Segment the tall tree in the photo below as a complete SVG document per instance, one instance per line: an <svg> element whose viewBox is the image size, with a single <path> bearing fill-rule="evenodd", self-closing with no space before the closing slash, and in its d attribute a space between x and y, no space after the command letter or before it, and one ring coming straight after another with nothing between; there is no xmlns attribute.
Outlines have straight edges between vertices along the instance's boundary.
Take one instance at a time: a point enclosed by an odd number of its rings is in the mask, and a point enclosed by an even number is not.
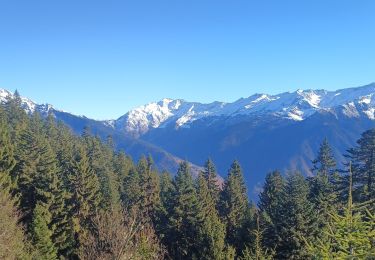
<svg viewBox="0 0 375 260"><path fill-rule="evenodd" d="M364 206L366 204L357 204L353 203L352 192L352 178L351 169L349 169L349 188L347 205L343 209L341 212L333 211L325 229L322 230L328 235L313 242L305 239L310 255L318 259L375 259L375 248L374 244L375 240L375 215L370 213Z"/></svg>
<svg viewBox="0 0 375 260"><path fill-rule="evenodd" d="M173 206L169 221L171 230L169 240L170 251L172 256L176 259L194 259L198 254L196 245L197 231L197 226L200 224L197 218L198 214L198 202L195 188L189 166L187 162L182 162L179 167L177 174L174 180L175 191L173 197Z"/></svg>
<svg viewBox="0 0 375 260"><path fill-rule="evenodd" d="M15 182L11 177L11 173L16 164L16 161L14 155L14 146L11 141L4 112L0 106L0 188L1 192L10 193L8 192L13 191Z"/></svg>
<svg viewBox="0 0 375 260"><path fill-rule="evenodd" d="M277 229L276 224L280 217L282 204L282 196L284 188L285 182L280 172L274 171L268 174L267 174L263 188L263 191L260 193L258 206L262 217L261 220L261 224L264 228L264 234L265 245L269 250L273 250L278 244L281 240L280 236Z"/></svg>
<svg viewBox="0 0 375 260"><path fill-rule="evenodd" d="M222 193L220 199L220 213L223 219L226 224L227 230L227 237L226 239L229 244L233 246L237 249L241 248L242 244L239 233L245 220L248 208L249 203L248 202L246 186L245 185L241 168L238 162L234 161L229 171L227 179L225 181Z"/></svg>
<svg viewBox="0 0 375 260"><path fill-rule="evenodd" d="M70 174L69 179L70 192L72 195L69 205L71 208L75 234L78 245L84 244L88 237L92 228L92 221L100 204L102 199L99 182L97 177L93 172L89 165L89 160L87 156L87 153L83 147L79 146L76 151L74 163L72 171Z"/></svg>
<svg viewBox="0 0 375 260"><path fill-rule="evenodd" d="M150 218L151 221L155 222L157 217L157 213L160 206L160 195L159 176L158 172L153 168L153 160L150 155L147 159L144 157L141 158L138 164L137 169L139 173L139 183L141 192L140 197L140 209L145 219Z"/></svg>
<svg viewBox="0 0 375 260"><path fill-rule="evenodd" d="M57 259L57 251L51 239L52 233L47 224L51 221L51 216L47 209L43 203L38 203L35 207L33 214L33 218L31 227L31 231L33 239L33 243L38 253L38 259L53 260Z"/></svg>
<svg viewBox="0 0 375 260"><path fill-rule="evenodd" d="M308 200L309 192L308 183L300 173L296 172L289 175L282 196L280 217L277 221L276 225L276 229L282 239L276 249L276 258L281 259L307 259L309 255L303 237L306 237L310 240L316 237L318 231L313 204Z"/></svg>
<svg viewBox="0 0 375 260"><path fill-rule="evenodd" d="M360 201L364 201L371 200L375 199L375 129L370 129L372 130L365 131L357 142L358 146L349 150L348 158L352 161L353 165L353 181L355 189L354 188L353 193L354 197Z"/></svg>
<svg viewBox="0 0 375 260"><path fill-rule="evenodd" d="M338 207L339 194L337 190L338 185L339 181L340 183L338 174L336 170L336 162L333 156L332 151L326 138L324 140L319 149L317 157L313 162L314 167L312 169L316 176L309 178L310 190L310 200L313 202L318 222L319 228L323 229L331 216L331 213ZM321 236L325 235L322 231Z"/></svg>
<svg viewBox="0 0 375 260"><path fill-rule="evenodd" d="M211 196L214 200L215 203L218 203L220 191L220 188L218 182L218 178L215 166L212 160L210 159L208 159L205 164L203 175L206 180L208 188L210 192Z"/></svg>
<svg viewBox="0 0 375 260"><path fill-rule="evenodd" d="M209 189L208 181L203 174L200 174L197 180L197 195L198 199L199 215L201 222L199 226L198 235L199 247L200 249L198 257L200 259L224 259L225 249L225 226L220 219L216 207L216 202L213 196L217 196Z"/></svg>

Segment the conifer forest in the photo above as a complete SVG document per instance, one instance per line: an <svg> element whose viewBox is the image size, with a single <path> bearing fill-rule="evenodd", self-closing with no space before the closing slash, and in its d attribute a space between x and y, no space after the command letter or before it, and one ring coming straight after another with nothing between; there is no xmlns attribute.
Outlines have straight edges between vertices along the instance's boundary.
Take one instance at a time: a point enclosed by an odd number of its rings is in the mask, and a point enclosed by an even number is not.
<svg viewBox="0 0 375 260"><path fill-rule="evenodd" d="M199 176L193 176L188 162L181 162L177 172L159 172L153 164L153 159L146 155L136 162L122 151L116 151L110 136L105 141L91 134L89 129L83 129L81 136L77 136L61 122L56 122L53 115L28 114L22 109L20 97L17 93L0 107L0 259L119 259L149 260L174 259L241 260L298 259L375 259L375 128L364 132L355 146L347 151L345 166L339 170L327 139L322 143L313 160L313 176L306 177L297 171L283 172L275 171L268 173L257 201L250 201L244 180L240 162L233 161L223 182L218 181L214 163L209 158Z"/></svg>

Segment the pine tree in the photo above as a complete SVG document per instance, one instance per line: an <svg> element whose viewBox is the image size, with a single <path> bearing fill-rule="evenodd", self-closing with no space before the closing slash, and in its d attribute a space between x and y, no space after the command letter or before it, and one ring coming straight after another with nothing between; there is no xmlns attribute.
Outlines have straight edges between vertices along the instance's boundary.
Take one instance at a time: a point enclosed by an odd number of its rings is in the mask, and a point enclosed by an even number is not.
<svg viewBox="0 0 375 260"><path fill-rule="evenodd" d="M276 259L308 259L308 254L307 250L303 238L304 236L310 240L317 236L317 224L313 204L308 200L309 190L308 183L300 173L296 172L289 175L282 196L281 209L280 216L276 223L275 222L277 232L282 240L280 241L276 250Z"/></svg>
<svg viewBox="0 0 375 260"><path fill-rule="evenodd" d="M34 247L37 249L38 255L38 259L52 260L57 259L57 252L51 239L52 233L48 226L51 220L51 216L47 209L43 203L39 203L34 207L32 223L31 227Z"/></svg>
<svg viewBox="0 0 375 260"><path fill-rule="evenodd" d="M330 217L330 212L336 209L338 205L339 195L337 191L338 175L335 168L336 167L336 163L329 145L326 138L321 145L316 159L313 162L313 171L315 174L315 176L309 179L310 187L310 200L313 202L317 218L317 221L320 229L323 229Z"/></svg>
<svg viewBox="0 0 375 260"><path fill-rule="evenodd" d="M313 171L319 174L327 177L334 173L336 171L335 166L336 168L336 162L333 155L332 150L329 144L327 139L325 138L320 146L318 154L316 159L312 161L313 163Z"/></svg>
<svg viewBox="0 0 375 260"><path fill-rule="evenodd" d="M130 210L134 208L139 206L142 192L140 186L140 177L138 171L135 169L131 169L128 175L125 177L123 186L123 190L121 198L123 206L126 210Z"/></svg>
<svg viewBox="0 0 375 260"><path fill-rule="evenodd" d="M175 190L172 179L171 175L167 172L163 171L160 177L160 206L158 212L158 218L155 224L155 228L158 235L164 244L168 243L167 239L172 236L170 234L169 218L172 213L173 205L173 197Z"/></svg>
<svg viewBox="0 0 375 260"><path fill-rule="evenodd" d="M84 138L88 153L89 163L92 170L98 177L100 185L100 190L103 197L101 208L108 209L120 206L120 195L118 191L119 189L116 175L114 172L112 161L113 155L113 151L107 146L102 144L99 137L93 137L85 133Z"/></svg>
<svg viewBox="0 0 375 260"><path fill-rule="evenodd" d="M147 159L144 157L140 160L138 164L137 169L139 173L139 183L141 192L140 197L140 208L145 219L150 218L151 221L155 222L157 217L157 212L160 206L160 193L159 178L159 174L153 168L153 161L150 155Z"/></svg>
<svg viewBox="0 0 375 260"><path fill-rule="evenodd" d="M212 198L214 199L216 205L218 202L219 198L220 188L218 184L218 180L216 170L214 165L211 159L208 159L205 164L204 170L203 173L205 180L206 178L208 188L210 192Z"/></svg>
<svg viewBox="0 0 375 260"><path fill-rule="evenodd" d="M0 106L0 192L3 192L7 194L12 191L15 187L14 181L11 177L11 173L16 164L16 161L14 155L14 147L11 141L6 121L4 113Z"/></svg>
<svg viewBox="0 0 375 260"><path fill-rule="evenodd" d="M200 174L197 180L197 193L199 212L199 217L201 222L198 233L199 233L198 240L200 250L198 257L200 259L223 259L224 254L225 250L225 225L221 221L218 214L216 207L216 200L211 196L215 196L209 188L208 185L208 181L203 174Z"/></svg>
<svg viewBox="0 0 375 260"><path fill-rule="evenodd" d="M200 224L197 219L198 213L198 204L196 192L189 166L187 162L182 162L179 167L177 174L174 180L175 191L173 197L173 207L169 221L171 229L168 246L170 246L170 255L176 259L194 259L198 254L196 245L197 233L197 226Z"/></svg>
<svg viewBox="0 0 375 260"><path fill-rule="evenodd" d="M269 260L273 259L273 256L274 252L269 250L265 249L263 245L264 241L264 230L261 229L259 211L254 214L256 215L255 220L256 218L255 228L252 232L254 236L254 240L251 246L246 246L242 253L242 257L238 258L241 260Z"/></svg>
<svg viewBox="0 0 375 260"><path fill-rule="evenodd" d="M71 208L72 220L74 225L74 229L78 243L78 245L86 242L91 229L92 221L101 202L102 197L100 193L100 187L98 179L89 166L89 160L87 156L87 153L83 147L77 147L72 171L69 176L70 193L72 194L69 205Z"/></svg>
<svg viewBox="0 0 375 260"><path fill-rule="evenodd" d="M375 215L371 213L363 207L365 204L357 204L353 203L352 192L352 183L351 164L349 167L349 183L348 202L341 212L332 211L331 216L326 228L321 230L327 235L319 239L314 243L305 238L305 243L307 244L309 252L312 256L318 259L375 259ZM366 215L362 213L366 211Z"/></svg>
<svg viewBox="0 0 375 260"><path fill-rule="evenodd" d="M375 199L375 129L371 129L363 133L360 138L357 142L358 146L349 150L348 156L350 160L353 164L353 181L355 189L353 191L353 195L356 200L364 202L363 201L371 200Z"/></svg>
<svg viewBox="0 0 375 260"><path fill-rule="evenodd" d="M261 224L264 228L265 245L269 250L273 250L278 244L281 239L279 236L278 231L276 225L277 221L281 218L280 214L282 205L282 196L285 184L284 180L280 172L276 171L267 174L263 188L263 191L260 193L258 206L260 211L262 223Z"/></svg>
<svg viewBox="0 0 375 260"><path fill-rule="evenodd" d="M243 177L241 168L238 162L234 161L230 168L228 176L225 181L219 204L220 204L220 213L222 217L226 224L227 229L226 233L227 235L226 242L238 249L242 247L242 243L239 238L241 229L247 214L248 206L249 205L248 201L246 188Z"/></svg>

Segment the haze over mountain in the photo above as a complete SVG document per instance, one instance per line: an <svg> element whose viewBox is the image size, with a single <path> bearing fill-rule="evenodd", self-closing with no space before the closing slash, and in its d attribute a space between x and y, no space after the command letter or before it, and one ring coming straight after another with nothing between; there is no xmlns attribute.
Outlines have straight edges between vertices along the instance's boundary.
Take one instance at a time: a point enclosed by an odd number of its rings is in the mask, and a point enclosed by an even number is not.
<svg viewBox="0 0 375 260"><path fill-rule="evenodd" d="M216 164L220 174L224 176L233 159L238 159L244 168L245 176L250 192L255 191L267 172L276 169L284 171L288 169L299 169L306 175L310 174L311 162L322 140L326 137L332 146L339 163L344 163L343 153L353 145L362 132L375 126L375 83L360 87L343 89L335 91L317 90L299 90L276 95L256 94L246 98L242 98L232 103L216 102L205 104L177 99L165 99L133 109L116 120L98 121L58 110L47 104L37 104L23 97L24 109L29 112L39 111L43 116L51 112L79 134L86 125L91 127L93 133L104 138L108 135L112 135L118 149L123 149L136 159L142 154L151 154L159 168L174 172L181 159L185 159L196 165L202 165L204 158L211 157ZM0 97L3 102L10 93L5 90L0 90ZM195 167L196 174L200 168Z"/></svg>

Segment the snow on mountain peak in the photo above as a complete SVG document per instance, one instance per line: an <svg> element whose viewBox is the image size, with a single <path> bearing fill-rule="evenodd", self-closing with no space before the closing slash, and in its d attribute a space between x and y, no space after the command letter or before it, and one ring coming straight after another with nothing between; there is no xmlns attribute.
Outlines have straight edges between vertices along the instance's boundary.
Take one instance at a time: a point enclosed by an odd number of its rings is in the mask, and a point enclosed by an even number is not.
<svg viewBox="0 0 375 260"><path fill-rule="evenodd" d="M52 109L53 109L52 105L48 104L38 104L31 100L25 97L20 96L21 100L22 108L28 113L34 113L36 110L43 114L48 114L48 112ZM14 97L14 94L9 91L5 89L0 89L0 103L4 103L6 102L8 98L10 98Z"/></svg>
<svg viewBox="0 0 375 260"><path fill-rule="evenodd" d="M152 128L161 128L171 124L178 128L182 127L184 128L189 127L192 122L205 117L218 117L223 116L227 117L244 116L261 116L267 114L295 121L301 121L305 119L320 110L329 110L336 107L341 107L343 114L349 117L357 117L362 114L375 121L375 83L369 85L357 88L341 89L336 91L316 90L303 90L299 89L294 92L287 92L276 95L260 94L256 94L246 98L242 98L232 103L216 102L205 104L194 102L189 102L178 99L170 99L166 98L161 101L142 106L130 111L116 121L115 126L135 135L142 135Z"/></svg>

